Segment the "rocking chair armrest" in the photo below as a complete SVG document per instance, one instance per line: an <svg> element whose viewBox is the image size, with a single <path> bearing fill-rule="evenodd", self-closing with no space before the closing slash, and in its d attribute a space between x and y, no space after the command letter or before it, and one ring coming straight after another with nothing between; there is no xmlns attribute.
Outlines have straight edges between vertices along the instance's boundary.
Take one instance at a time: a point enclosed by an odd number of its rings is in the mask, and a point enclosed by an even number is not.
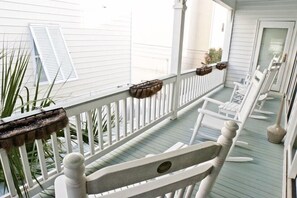
<svg viewBox="0 0 297 198"><path fill-rule="evenodd" d="M241 123L241 121L231 118L215 112L208 110L199 108L198 111L199 113L203 114L216 118L224 120L228 121L227 120L233 121L239 124Z"/></svg>
<svg viewBox="0 0 297 198"><path fill-rule="evenodd" d="M203 99L208 102L214 103L215 104L220 105L224 104L224 102L213 99L212 98L204 97Z"/></svg>

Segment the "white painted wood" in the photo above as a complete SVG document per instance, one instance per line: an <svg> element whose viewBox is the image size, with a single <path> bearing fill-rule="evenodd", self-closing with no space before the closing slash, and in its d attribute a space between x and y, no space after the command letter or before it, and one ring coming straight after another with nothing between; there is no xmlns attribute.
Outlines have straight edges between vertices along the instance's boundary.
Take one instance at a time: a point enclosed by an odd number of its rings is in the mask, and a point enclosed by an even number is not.
<svg viewBox="0 0 297 198"><path fill-rule="evenodd" d="M156 118L159 118L160 117L161 107L161 92L159 91L156 95L156 102L157 100L156 107Z"/></svg>
<svg viewBox="0 0 297 198"><path fill-rule="evenodd" d="M84 17L83 8L78 1L72 1L68 0L62 1L40 1L36 2L29 0L19 1L11 0L1 1L0 14L0 35L6 38L11 46L20 41L29 47L29 51L34 52L31 43L33 42L28 25L31 24L59 24L62 30L65 41L71 55L73 62L78 74L79 80L75 81L67 82L65 86L57 86L60 88L54 88L54 94L59 89L56 95L56 100L62 100L67 96L74 96L88 95L92 92L105 89L106 87L111 88L116 88L116 86L125 84L130 81L130 64L131 62L129 58L131 54L131 16L129 11L122 15L120 19L113 20L107 25L100 25L100 27L90 27L86 28L82 20ZM29 66L28 71L25 77L28 81L27 85L30 89L34 90L34 78L31 78L35 68L33 59ZM106 78L111 78L111 73L114 79L106 82Z"/></svg>
<svg viewBox="0 0 297 198"><path fill-rule="evenodd" d="M112 116L111 113L111 106L109 103L107 106L106 104L106 108L107 124L107 142L109 146L112 145L113 142L112 137L112 130L111 123L112 125L111 116Z"/></svg>
<svg viewBox="0 0 297 198"><path fill-rule="evenodd" d="M208 195L223 165L232 143L232 139L236 136L236 132L238 125L234 122L228 121L222 129L222 134L219 138L218 143L211 142L207 142L160 154L104 168L90 175L85 178L84 171L84 160L82 155L77 153L69 154L64 158L65 168L65 175L56 179L55 188L55 193L57 198L61 197L65 198L70 197L74 198L79 197L84 197L88 194L96 194L108 191L112 192L102 197L150 197L163 196L169 192L173 192L177 190L179 198L185 193L192 192L192 184L202 180L196 197L203 198ZM129 188L120 190L113 190L135 183L139 184ZM149 182L139 183L145 180L149 180ZM166 175L156 179L153 179L162 175ZM184 190L190 185L189 190ZM123 180L117 177L126 178ZM160 171L162 166L164 171ZM210 160L208 163L202 163Z"/></svg>
<svg viewBox="0 0 297 198"><path fill-rule="evenodd" d="M39 162L42 175L43 179L43 180L47 180L48 178L48 174L47 170L45 157L44 152L42 141L43 140L35 140L36 145L37 149Z"/></svg>
<svg viewBox="0 0 297 198"><path fill-rule="evenodd" d="M99 149L102 150L103 150L104 146L103 135L102 117L102 107L99 107L96 109L97 113L97 125L98 135L98 139Z"/></svg>
<svg viewBox="0 0 297 198"><path fill-rule="evenodd" d="M81 121L80 114L75 116L76 130L77 142L79 149L79 151L82 155L84 152L83 143L82 136Z"/></svg>
<svg viewBox="0 0 297 198"><path fill-rule="evenodd" d="M142 126L143 128L146 124L146 120L147 108L147 104L146 106L147 102L146 104L147 98L144 98L142 101Z"/></svg>
<svg viewBox="0 0 297 198"><path fill-rule="evenodd" d="M28 186L31 187L33 186L33 182L31 173L28 159L27 154L26 147L27 146L23 145L19 147L19 151L23 167L23 169L26 180Z"/></svg>
<svg viewBox="0 0 297 198"><path fill-rule="evenodd" d="M236 112L232 120L239 122L239 128L237 134L231 147L230 153L234 147L243 127L244 127L246 121L251 112L256 104L257 99L264 82L267 77L267 69L263 73L257 70L256 70L254 74L251 79L251 83L249 85L245 96L242 102ZM211 102L219 106L223 104L222 102L207 98L205 98L202 108L198 109L199 114L198 115L196 122L194 126L194 130L192 136L190 140L190 145L192 145L198 133L200 127L203 126L216 129L223 127L223 121L231 118L210 110L206 110L206 107L209 102ZM243 159L250 161L250 158L240 158L239 161L243 161Z"/></svg>
<svg viewBox="0 0 297 198"><path fill-rule="evenodd" d="M51 140L52 146L54 157L54 161L57 173L61 172L62 168L61 170L61 165L59 151L57 139L57 135L56 133L52 133L51 136Z"/></svg>
<svg viewBox="0 0 297 198"><path fill-rule="evenodd" d="M140 99L135 99L136 108L135 109L135 113L136 121L135 119L136 123L136 130L140 128L140 114L141 116L140 111Z"/></svg>
<svg viewBox="0 0 297 198"><path fill-rule="evenodd" d="M120 112L119 108L120 110L119 104L120 106L119 101L116 101L115 104L115 125L116 137L116 141L119 141L120 139L120 119L119 110Z"/></svg>
<svg viewBox="0 0 297 198"><path fill-rule="evenodd" d="M124 133L124 137L128 136L127 135L127 121L128 123L127 116L127 99L123 99L125 100L122 100L123 104L123 112L122 116L123 118L123 122L124 128L123 126Z"/></svg>
<svg viewBox="0 0 297 198"><path fill-rule="evenodd" d="M170 73L175 74L176 74L176 82L174 88L172 106L173 114L172 119L176 119L179 105L178 106L180 99L179 100L180 94L180 85L181 81L180 76L181 72L182 54L183 47L184 25L186 8L186 1L184 0L175 0L174 11L174 16L173 35L172 39L171 58L171 62Z"/></svg>
<svg viewBox="0 0 297 198"><path fill-rule="evenodd" d="M13 197L17 195L17 194L14 183L13 184L13 179L9 163L9 160L7 154L5 150L1 148L0 151L0 155L2 168L4 173L7 184L7 186L11 196Z"/></svg>
<svg viewBox="0 0 297 198"><path fill-rule="evenodd" d="M66 143L65 147L66 145L66 149L67 153L71 153L72 152L71 137L69 123L64 129L65 143Z"/></svg>
<svg viewBox="0 0 297 198"><path fill-rule="evenodd" d="M130 109L129 113L130 115L129 119L130 129L130 133L133 133L134 131L134 100L131 96L129 104L130 106L129 105Z"/></svg>
<svg viewBox="0 0 297 198"><path fill-rule="evenodd" d="M151 97L153 101L152 110L152 121L156 120L157 110L157 95L156 94Z"/></svg>
<svg viewBox="0 0 297 198"><path fill-rule="evenodd" d="M148 114L147 119L148 119L147 123L151 123L151 119L152 109L152 97L149 97L148 100Z"/></svg>
<svg viewBox="0 0 297 198"><path fill-rule="evenodd" d="M65 197L63 198L70 197L81 197L79 198L87 197L86 192L86 185L84 185L86 181L86 179L84 173L85 169L84 162L83 154L82 156L80 153L72 153L71 155L67 155L63 160L65 178L64 176L59 180L55 183L55 188L56 190L61 189L62 191L57 192L56 197Z"/></svg>
<svg viewBox="0 0 297 198"><path fill-rule="evenodd" d="M243 84L235 82L234 81L235 86L232 94L229 101L224 103L219 106L219 112L227 115L231 115L234 116L241 106L242 101L245 99L248 88L251 81L251 79L250 75L247 75ZM278 64L279 57L274 57L271 61L268 67L267 75L264 81L256 100L256 105L254 105L252 110L251 113L255 112L267 114L273 114L273 112L266 111L262 111L260 110L264 104L266 100L279 70L280 66L273 66L274 64ZM268 119L268 117L260 115L250 115L251 118L260 119ZM255 72L259 70L260 68L259 66Z"/></svg>
<svg viewBox="0 0 297 198"><path fill-rule="evenodd" d="M92 156L95 152L94 138L93 127L93 116L91 111L87 111L89 112L86 112L87 125L88 133L88 139L89 149Z"/></svg>
<svg viewBox="0 0 297 198"><path fill-rule="evenodd" d="M269 20L271 21L260 20L257 35L257 40L255 44L256 45L254 54L253 59L253 64L252 71L256 70L256 68L258 65L258 61L260 49L261 44L262 46L262 41L263 33L264 29L273 28L284 28L288 30L286 38L284 45L283 54L284 55L289 53L290 45L292 41L293 27L294 29L295 24L294 22L286 21L280 21L282 22L274 21ZM283 80L284 69L286 68L286 64L284 63L279 72L279 77L276 83L273 87L274 92L275 91L280 91L280 87Z"/></svg>
<svg viewBox="0 0 297 198"><path fill-rule="evenodd" d="M248 73L249 69L252 64L253 60L253 54L254 44L257 38L256 36L258 20L285 21L292 21L296 22L297 13L295 12L296 8L297 2L292 1L288 0L282 1L269 1L269 3L259 1L255 2L251 1L237 1L236 11L234 17L233 29L230 49L229 62L226 85L229 87L233 87L233 81L240 81ZM295 50L290 49L290 52L293 52L291 57L289 53L287 64L288 72L284 75L288 75L291 67L293 64L294 52ZM245 40L242 40L246 33L252 35ZM237 58L241 54L246 54L246 58L241 57ZM291 42L293 46L296 46L294 39Z"/></svg>
<svg viewBox="0 0 297 198"><path fill-rule="evenodd" d="M172 102L174 82L174 76L170 76L165 78L164 79L164 87L168 86L168 96L166 100L170 102L165 102L165 106L170 110L170 113L166 115L156 119L156 118L144 127L143 127L136 131L136 129L132 135L132 133L126 136L128 137L122 138L118 143L115 139L113 145L106 147L103 146L103 136L101 135L98 136L99 144L99 148L95 148L94 154L91 155L90 151L85 151L83 146L82 135L82 126L82 122L91 122L86 118L82 116L87 116L91 117L89 113L97 109L97 117L95 121L99 128L99 134L100 132L100 127L102 127L102 119L103 119L101 114L102 110L102 106L110 105L118 101L126 101L129 97L128 89L124 88L117 92L113 92L99 96L92 96L87 99L80 99L77 101L66 103L62 105L65 109L71 121L73 121L76 128L77 144L75 147L78 147L79 152L86 157L86 165L94 161L99 157L101 157L122 145L141 134L147 130L168 118L172 115ZM57 169L47 173L44 156L39 156L40 160L41 166L43 170L41 182L47 187L53 184L53 180L56 175ZM147 104L151 117L156 113L154 101L150 104ZM32 190L32 192L30 188L30 195L34 194L39 192L38 185L34 183ZM195 76L195 71L187 72L183 77L188 78ZM39 141L39 145L38 154L42 155L44 153L41 141ZM65 138L68 134L70 138L70 129L64 128ZM69 140L68 147L68 153L72 150L71 140ZM15 115L13 118L2 119L6 121L13 120L20 117ZM43 110L51 110L49 109L60 107L58 106L54 106L52 107L48 107ZM26 116L34 114L34 112L30 112L21 116ZM127 126L127 122L131 122L127 120L123 124ZM128 111L135 109L132 106ZM146 100L151 102L151 97ZM125 114L127 114L127 110L123 110ZM57 163L56 165L58 168L59 166ZM161 98L163 100L162 95ZM109 110L105 110L106 112ZM100 145L101 141L102 145ZM185 104L188 105L189 103Z"/></svg>
<svg viewBox="0 0 297 198"><path fill-rule="evenodd" d="M161 103L160 112L161 116L165 115L165 108L166 94L166 85L164 86L163 87L161 91Z"/></svg>

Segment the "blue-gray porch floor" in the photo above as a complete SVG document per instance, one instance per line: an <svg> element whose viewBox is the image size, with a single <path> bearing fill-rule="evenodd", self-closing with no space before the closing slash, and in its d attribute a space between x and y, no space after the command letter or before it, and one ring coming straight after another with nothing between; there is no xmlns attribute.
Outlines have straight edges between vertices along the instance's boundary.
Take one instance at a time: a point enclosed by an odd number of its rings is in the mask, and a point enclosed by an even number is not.
<svg viewBox="0 0 297 198"><path fill-rule="evenodd" d="M242 156L253 157L253 161L244 163L226 162L209 197L214 197L219 198L223 197L228 198L238 197L243 198L281 198L282 182L283 144L278 145L268 142L266 135L266 128L274 123L277 115L271 115L268 120L257 120L249 118L238 140L247 141L249 144L247 148L236 147L231 154L233 156ZM182 111L176 120L167 120L133 140L122 146L116 150L101 158L97 161L87 168L87 174L106 166L115 164L144 157L145 155L162 153L177 142L183 142L188 144L192 134L192 130L198 114L197 109L202 104L196 104ZM263 110L278 112L280 101L278 97L276 99L267 101L264 106ZM231 95L232 89L225 88L220 91L211 97L223 101L227 101ZM209 131L214 136L218 136L219 132ZM205 141L198 136L196 143L201 141Z"/></svg>

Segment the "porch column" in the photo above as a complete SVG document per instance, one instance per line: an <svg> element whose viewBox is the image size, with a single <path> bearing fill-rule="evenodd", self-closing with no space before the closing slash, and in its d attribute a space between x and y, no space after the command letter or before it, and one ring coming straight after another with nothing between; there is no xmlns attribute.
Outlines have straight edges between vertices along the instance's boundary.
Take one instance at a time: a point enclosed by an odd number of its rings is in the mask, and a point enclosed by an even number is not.
<svg viewBox="0 0 297 198"><path fill-rule="evenodd" d="M172 45L171 56L171 62L170 73L176 75L176 80L173 92L172 108L173 112L171 119L176 119L177 117L178 106L180 95L181 74L182 52L183 43L184 25L186 6L185 0L175 0L174 10L174 14L173 35Z"/></svg>

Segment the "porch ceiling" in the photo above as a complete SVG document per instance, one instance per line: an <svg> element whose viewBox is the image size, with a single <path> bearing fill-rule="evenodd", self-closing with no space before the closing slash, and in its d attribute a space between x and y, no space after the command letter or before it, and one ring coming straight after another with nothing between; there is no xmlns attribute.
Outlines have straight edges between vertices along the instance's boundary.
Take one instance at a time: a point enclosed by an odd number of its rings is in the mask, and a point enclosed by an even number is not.
<svg viewBox="0 0 297 198"><path fill-rule="evenodd" d="M245 2L257 4L257 3L266 2L281 2L281 0L212 0L215 2L229 9L233 9L237 8L235 7L237 2L241 2L239 3ZM295 1L297 0L293 0L291 1Z"/></svg>

